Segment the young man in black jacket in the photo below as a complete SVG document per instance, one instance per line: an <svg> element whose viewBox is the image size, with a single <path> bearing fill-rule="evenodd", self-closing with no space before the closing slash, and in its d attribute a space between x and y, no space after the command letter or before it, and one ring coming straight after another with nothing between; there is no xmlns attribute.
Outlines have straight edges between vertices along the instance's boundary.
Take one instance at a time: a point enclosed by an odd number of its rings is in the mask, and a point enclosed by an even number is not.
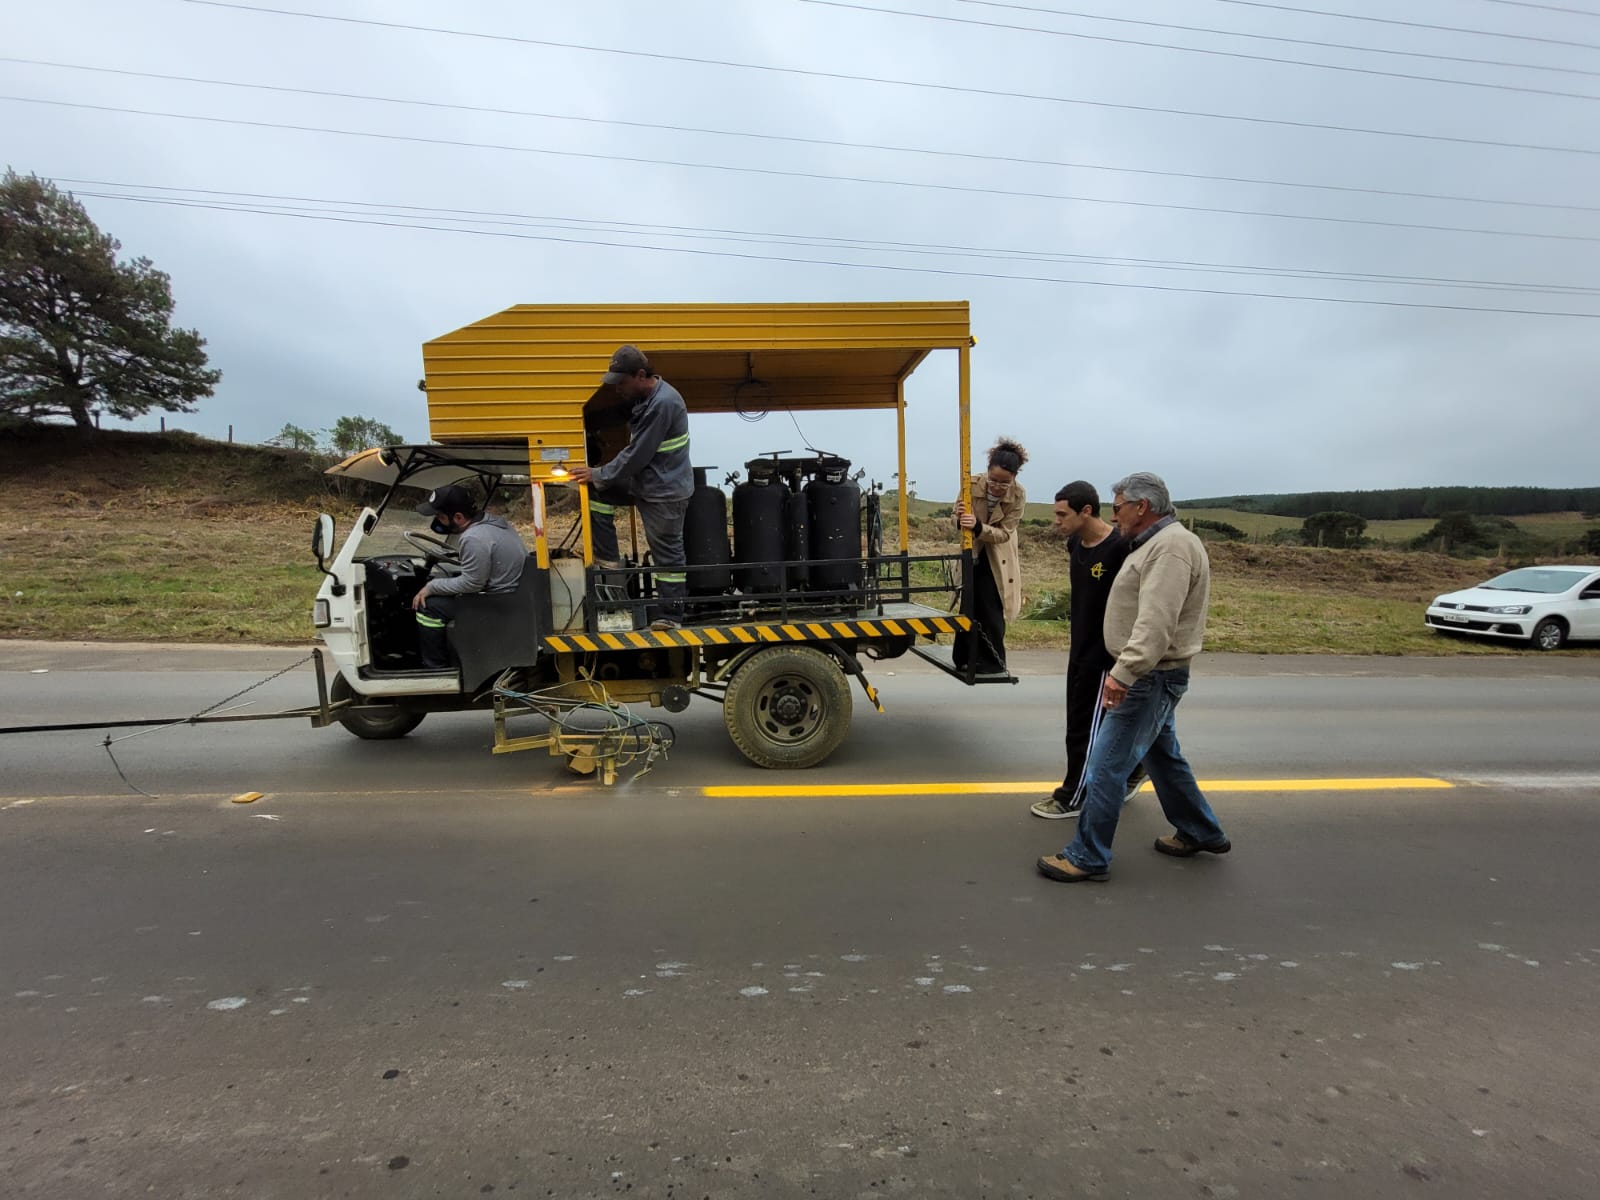
<svg viewBox="0 0 1600 1200"><path fill-rule="evenodd" d="M1031 813L1045 819L1077 818L1084 803L1082 777L1090 746L1103 712L1101 695L1106 673L1114 663L1104 641L1104 618L1111 585L1131 549L1116 527L1099 518L1100 504L1095 486L1081 479L1065 486L1055 495L1055 527L1067 537L1070 589L1070 645L1066 676L1066 731L1067 771L1061 785L1049 796L1031 806ZM1127 797L1135 794L1146 775L1140 766L1128 780Z"/></svg>

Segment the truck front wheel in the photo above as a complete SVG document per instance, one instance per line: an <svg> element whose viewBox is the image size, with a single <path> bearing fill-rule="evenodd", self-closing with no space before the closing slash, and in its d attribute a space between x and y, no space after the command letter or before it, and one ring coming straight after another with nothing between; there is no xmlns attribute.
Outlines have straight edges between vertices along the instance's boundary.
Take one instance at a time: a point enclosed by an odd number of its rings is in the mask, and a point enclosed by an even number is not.
<svg viewBox="0 0 1600 1200"><path fill-rule="evenodd" d="M851 696L847 678L836 660L822 651L803 646L775 646L755 654L736 671L729 682L724 699L724 722L735 745L750 761L761 767L781 769L806 768L822 762L837 748L847 734L851 717Z"/></svg>
<svg viewBox="0 0 1600 1200"><path fill-rule="evenodd" d="M365 697L353 690L341 674L334 677L330 689L330 699L336 703L344 699L361 708L347 709L338 713L338 720L349 732L360 738L370 740L387 740L401 738L417 727L426 714L406 711L392 705L374 705Z"/></svg>

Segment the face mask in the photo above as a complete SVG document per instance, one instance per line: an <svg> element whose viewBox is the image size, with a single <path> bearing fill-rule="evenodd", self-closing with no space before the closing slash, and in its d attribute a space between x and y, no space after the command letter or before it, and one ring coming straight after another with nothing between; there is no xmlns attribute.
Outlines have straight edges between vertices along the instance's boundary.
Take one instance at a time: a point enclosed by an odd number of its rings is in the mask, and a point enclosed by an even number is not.
<svg viewBox="0 0 1600 1200"><path fill-rule="evenodd" d="M435 516L430 524L431 531L437 535L446 536L453 534L454 530L450 525L443 522L440 517Z"/></svg>

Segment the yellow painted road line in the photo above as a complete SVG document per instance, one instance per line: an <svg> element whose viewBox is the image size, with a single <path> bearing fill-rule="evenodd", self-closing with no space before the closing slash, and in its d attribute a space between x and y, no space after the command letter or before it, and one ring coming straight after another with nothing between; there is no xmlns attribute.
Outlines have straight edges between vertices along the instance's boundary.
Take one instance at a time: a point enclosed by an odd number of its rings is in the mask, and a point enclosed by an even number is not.
<svg viewBox="0 0 1600 1200"><path fill-rule="evenodd" d="M1004 783L986 782L955 783L950 782L838 785L744 785L706 786L701 792L707 798L755 798L958 795L1012 795L1054 790L1060 781L1048 781ZM1450 789L1456 785L1446 780L1427 777L1394 777L1386 778L1276 779L1248 780L1199 780L1202 792L1290 792L1424 790ZM1152 791L1147 782L1142 790Z"/></svg>

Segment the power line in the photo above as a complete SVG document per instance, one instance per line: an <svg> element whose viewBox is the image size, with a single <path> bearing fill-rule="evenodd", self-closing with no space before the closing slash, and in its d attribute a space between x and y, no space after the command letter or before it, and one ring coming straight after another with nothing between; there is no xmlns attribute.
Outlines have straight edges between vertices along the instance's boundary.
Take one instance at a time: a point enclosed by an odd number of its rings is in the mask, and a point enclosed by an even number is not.
<svg viewBox="0 0 1600 1200"><path fill-rule="evenodd" d="M1490 37L1583 49L1600 50L1600 45L1541 36L1461 27L1293 6L1264 0L1213 0L1213 2L1253 8L1427 30Z"/></svg>
<svg viewBox="0 0 1600 1200"><path fill-rule="evenodd" d="M855 262L730 251L606 241L593 238L562 237L377 220L369 218L302 213L285 213L191 202L180 207L201 208L340 223L611 248L743 260L939 276L1124 289L1155 292L1311 302L1404 309L1600 319L1600 312L1554 311L1286 293L1271 293L1127 282L956 270L949 268ZM159 204L170 203L154 197L119 197L132 203Z"/></svg>
<svg viewBox="0 0 1600 1200"><path fill-rule="evenodd" d="M355 200L54 177L57 183L80 187L134 189L140 192L188 193L184 195L145 197L105 191L76 191L77 195L113 199L160 199L178 203L203 203L193 197L209 198L220 204L240 204L240 211L267 211L255 205L270 200L273 211L342 213L348 215L389 215L398 217L562 229L576 226L583 232L610 232L630 236L664 236L693 240L748 241L762 244L961 257L1008 262L1071 262L1121 269L1145 269L1277 277L1577 296L1600 295L1600 287L1328 270L1314 268L1150 258L884 240L783 232L645 223ZM298 204L339 207L287 208Z"/></svg>
<svg viewBox="0 0 1600 1200"><path fill-rule="evenodd" d="M434 27L243 4L227 0L182 0L187 4L260 14L278 15L346 24L638 58L850 82L860 82L960 94L1102 108L1112 110L1182 116L1308 130L1400 138L1485 147L1597 156L1600 149L1546 145L1421 133L1134 104L881 77L670 54L634 49L594 46L543 39Z"/></svg>
<svg viewBox="0 0 1600 1200"><path fill-rule="evenodd" d="M520 117L837 148L911 154L946 158L1216 182L1404 198L1565 211L1600 213L1600 206L1579 205L1330 184L1321 184L1212 174L1123 167L1102 164L862 142L593 117L446 102L188 76L15 57L0 57L0 62L164 81L286 94L343 99L491 115Z"/></svg>
<svg viewBox="0 0 1600 1200"><path fill-rule="evenodd" d="M458 148L481 149L608 162L619 162L825 182L839 182L1026 199L1061 201L1112 206L1345 225L1571 242L1600 242L1600 236L1539 231L1503 230L1424 223L1294 213L991 188L933 182L886 179L707 162L467 141L399 134L169 112L28 97L0 96L0 100L85 110L284 131L315 133Z"/></svg>
<svg viewBox="0 0 1600 1200"><path fill-rule="evenodd" d="M1483 0L1488 3L1495 3L1520 8L1535 9L1594 18L1600 18L1600 12L1589 10L1538 3L1534 3L1529 0Z"/></svg>
<svg viewBox="0 0 1600 1200"><path fill-rule="evenodd" d="M1211 48L1185 46L1169 43L1113 36L907 11L836 0L802 0L815 5L1001 30L1044 34L1053 36L1249 61L1286 65L1417 82L1459 86L1580 100L1600 100L1600 95L1568 92L1559 90L1475 80L1454 79L1351 65L1326 63ZM1071 17L1084 17L1082 13L997 2L993 0L964 0L969 3L982 3L990 6ZM1205 33L1226 32L1183 26L1161 26ZM1090 18L1116 20L1122 18Z"/></svg>
<svg viewBox="0 0 1600 1200"><path fill-rule="evenodd" d="M1194 26L1032 6L998 0L962 0L975 5L1062 16L1073 18L1245 39L1455 63L1589 76L1600 75L1600 72L1578 68L1451 55L1386 47L1376 47L1200 26Z"/></svg>

